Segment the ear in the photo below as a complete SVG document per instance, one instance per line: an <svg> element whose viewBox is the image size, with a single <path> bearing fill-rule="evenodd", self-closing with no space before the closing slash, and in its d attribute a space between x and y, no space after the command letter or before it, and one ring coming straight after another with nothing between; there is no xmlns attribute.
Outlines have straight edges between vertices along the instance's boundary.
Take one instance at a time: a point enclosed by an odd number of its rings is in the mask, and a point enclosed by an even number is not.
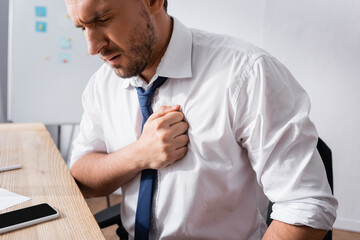
<svg viewBox="0 0 360 240"><path fill-rule="evenodd" d="M147 4L148 7L151 14L156 14L160 12L160 11L164 9L163 8L164 0L146 0Z"/></svg>

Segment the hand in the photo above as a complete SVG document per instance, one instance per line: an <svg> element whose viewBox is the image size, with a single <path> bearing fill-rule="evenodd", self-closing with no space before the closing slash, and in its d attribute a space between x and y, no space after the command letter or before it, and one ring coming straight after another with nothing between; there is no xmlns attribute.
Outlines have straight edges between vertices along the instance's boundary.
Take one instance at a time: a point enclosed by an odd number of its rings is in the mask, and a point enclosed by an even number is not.
<svg viewBox="0 0 360 240"><path fill-rule="evenodd" d="M143 169L159 169L167 166L184 157L187 152L187 146L189 139L186 133L188 129L188 124L184 121L184 117L183 113L179 111L180 105L174 106L164 106L159 109L150 116L144 125L142 134L138 142L140 149L139 155L142 162Z"/></svg>

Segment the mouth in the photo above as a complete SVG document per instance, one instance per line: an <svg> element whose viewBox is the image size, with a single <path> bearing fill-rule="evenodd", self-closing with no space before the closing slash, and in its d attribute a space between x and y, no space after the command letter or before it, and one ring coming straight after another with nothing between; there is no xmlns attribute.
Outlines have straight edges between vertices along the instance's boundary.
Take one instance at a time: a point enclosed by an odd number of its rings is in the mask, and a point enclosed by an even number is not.
<svg viewBox="0 0 360 240"><path fill-rule="evenodd" d="M115 55L103 58L104 60L105 61L109 63L110 65L114 65L121 56L121 54L117 54L119 55Z"/></svg>

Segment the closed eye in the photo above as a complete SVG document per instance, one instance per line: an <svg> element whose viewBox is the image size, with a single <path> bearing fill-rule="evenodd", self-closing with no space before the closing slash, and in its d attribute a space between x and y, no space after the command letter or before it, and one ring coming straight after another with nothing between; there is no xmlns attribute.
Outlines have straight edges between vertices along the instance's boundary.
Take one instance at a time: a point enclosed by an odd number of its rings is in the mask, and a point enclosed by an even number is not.
<svg viewBox="0 0 360 240"><path fill-rule="evenodd" d="M102 19L97 19L97 22L101 22L102 23L107 21L110 20L110 17Z"/></svg>

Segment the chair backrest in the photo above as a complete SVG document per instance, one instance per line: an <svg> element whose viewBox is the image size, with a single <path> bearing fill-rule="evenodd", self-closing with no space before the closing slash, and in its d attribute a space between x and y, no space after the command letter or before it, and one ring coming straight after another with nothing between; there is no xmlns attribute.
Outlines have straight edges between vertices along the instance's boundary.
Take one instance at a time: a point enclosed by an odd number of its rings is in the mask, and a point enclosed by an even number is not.
<svg viewBox="0 0 360 240"><path fill-rule="evenodd" d="M332 158L332 154L331 149L327 146L323 140L319 138L318 140L317 147L318 150L324 164L327 176L328 181L332 192L333 194L333 177Z"/></svg>

